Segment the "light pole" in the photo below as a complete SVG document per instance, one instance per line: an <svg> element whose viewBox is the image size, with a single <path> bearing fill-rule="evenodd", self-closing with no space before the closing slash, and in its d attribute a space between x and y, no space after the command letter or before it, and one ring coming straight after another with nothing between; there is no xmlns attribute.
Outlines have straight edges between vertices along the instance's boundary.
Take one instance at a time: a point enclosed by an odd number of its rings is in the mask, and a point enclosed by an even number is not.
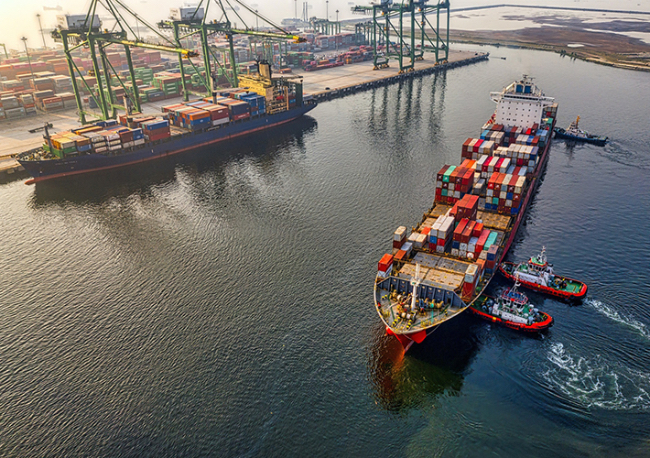
<svg viewBox="0 0 650 458"><path fill-rule="evenodd" d="M21 39L24 43L26 55L27 57L31 75L32 77L32 84L34 87L35 90L36 88L35 79L31 63L31 60L29 55L27 46L26 44L27 38L23 36Z"/></svg>
<svg viewBox="0 0 650 458"><path fill-rule="evenodd" d="M326 0L326 20L329 21L329 16L328 12L329 0Z"/></svg>
<svg viewBox="0 0 650 458"><path fill-rule="evenodd" d="M256 8L255 12L256 16L256 31L259 31L258 22L258 14L257 16L258 11Z"/></svg>
<svg viewBox="0 0 650 458"><path fill-rule="evenodd" d="M339 17L338 19L339 11L337 8L336 13L336 22L338 24L334 27L338 27L338 25ZM338 34L335 34L336 48L336 51L338 51L338 36L336 36Z"/></svg>
<svg viewBox="0 0 650 458"><path fill-rule="evenodd" d="M37 20L38 18L39 27L42 37L44 50L45 49L47 48L46 45L44 37L44 33L42 27L41 21L40 17L41 18L40 14L36 14Z"/></svg>

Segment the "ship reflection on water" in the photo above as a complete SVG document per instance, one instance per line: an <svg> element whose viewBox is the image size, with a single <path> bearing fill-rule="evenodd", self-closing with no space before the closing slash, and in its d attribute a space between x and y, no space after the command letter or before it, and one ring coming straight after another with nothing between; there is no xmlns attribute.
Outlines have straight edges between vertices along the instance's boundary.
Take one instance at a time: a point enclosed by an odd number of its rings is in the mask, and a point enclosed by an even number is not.
<svg viewBox="0 0 650 458"><path fill-rule="evenodd" d="M135 195L145 197L151 193L152 189L176 181L180 171L194 178L206 173L220 173L228 163L245 158L251 158L259 160L275 160L288 151L304 151L306 137L315 134L317 123L313 117L306 115L285 125L232 140L218 143L216 145L146 163L129 166L118 169L36 183L32 201L34 207L51 204L94 204L101 203L111 198Z"/></svg>
<svg viewBox="0 0 650 458"><path fill-rule="evenodd" d="M472 317L462 315L439 327L421 344L415 345L405 354L401 345L394 337L385 335L383 328L377 330L375 339L369 351L368 360L368 374L377 403L390 412L398 413L427 404L441 396L458 396L462 390L464 379L479 348L478 339L474 332L476 325Z"/></svg>

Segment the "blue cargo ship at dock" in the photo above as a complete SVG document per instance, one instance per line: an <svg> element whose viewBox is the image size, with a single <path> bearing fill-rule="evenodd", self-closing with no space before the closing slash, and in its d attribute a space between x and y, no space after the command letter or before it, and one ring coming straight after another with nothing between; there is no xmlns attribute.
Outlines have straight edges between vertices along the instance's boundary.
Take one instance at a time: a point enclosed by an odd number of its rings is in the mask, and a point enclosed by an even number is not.
<svg viewBox="0 0 650 458"><path fill-rule="evenodd" d="M302 83L284 78L272 78L269 65L261 62L261 76L240 79L247 81L247 87L229 89L200 100L162 107L163 116L120 116L120 120L100 121L94 124L51 136L46 126L43 147L21 153L18 158L19 162L32 177L26 184L130 166L213 145L217 143L238 138L287 123L300 117L316 107L317 102L303 98Z"/></svg>
<svg viewBox="0 0 650 458"><path fill-rule="evenodd" d="M59 159L31 159L27 157L34 152L23 153L18 161L33 178L25 183L30 184L41 181L118 168L145 162L216 144L220 142L233 139L287 123L298 118L316 107L316 102L308 102L300 106L279 113L262 115L254 118L231 122L227 124L209 128L204 131L194 132L188 130L174 129L168 138L145 143L113 155L94 153Z"/></svg>

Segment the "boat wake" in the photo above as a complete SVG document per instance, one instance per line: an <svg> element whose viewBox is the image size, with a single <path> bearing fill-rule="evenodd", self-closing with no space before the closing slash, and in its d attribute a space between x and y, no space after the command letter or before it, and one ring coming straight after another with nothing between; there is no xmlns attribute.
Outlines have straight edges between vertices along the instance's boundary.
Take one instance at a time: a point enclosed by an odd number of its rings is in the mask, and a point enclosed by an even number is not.
<svg viewBox="0 0 650 458"><path fill-rule="evenodd" d="M641 335L650 340L650 332L646 325L635 319L624 315L620 313L612 307L600 301L591 299L586 299L584 303L597 311L603 315L640 333Z"/></svg>
<svg viewBox="0 0 650 458"><path fill-rule="evenodd" d="M615 364L598 355L591 359L583 357L574 357L567 352L562 343L552 343L547 356L551 365L543 375L546 380L573 401L581 404L589 408L597 407L610 410L640 410L650 409L650 373L644 373L625 366Z"/></svg>

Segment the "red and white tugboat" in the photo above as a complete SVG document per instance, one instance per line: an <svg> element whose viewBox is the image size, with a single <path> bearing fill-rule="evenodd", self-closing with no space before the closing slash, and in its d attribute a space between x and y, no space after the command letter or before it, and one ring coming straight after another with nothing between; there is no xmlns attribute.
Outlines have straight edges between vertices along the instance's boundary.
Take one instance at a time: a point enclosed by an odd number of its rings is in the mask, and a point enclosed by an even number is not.
<svg viewBox="0 0 650 458"><path fill-rule="evenodd" d="M504 262L499 265L499 270L508 280L517 281L527 288L567 300L580 301L586 296L588 288L586 284L576 280L554 274L552 264L548 263L545 252L544 246L541 252L538 256L533 256L526 262L516 264L508 262Z"/></svg>
<svg viewBox="0 0 650 458"><path fill-rule="evenodd" d="M554 322L553 318L549 315L536 309L525 294L516 290L520 283L516 283L513 287L504 290L496 299L486 295L481 295L469 308L470 312L488 321L504 325L515 330L531 333L537 333L545 330L551 327Z"/></svg>

